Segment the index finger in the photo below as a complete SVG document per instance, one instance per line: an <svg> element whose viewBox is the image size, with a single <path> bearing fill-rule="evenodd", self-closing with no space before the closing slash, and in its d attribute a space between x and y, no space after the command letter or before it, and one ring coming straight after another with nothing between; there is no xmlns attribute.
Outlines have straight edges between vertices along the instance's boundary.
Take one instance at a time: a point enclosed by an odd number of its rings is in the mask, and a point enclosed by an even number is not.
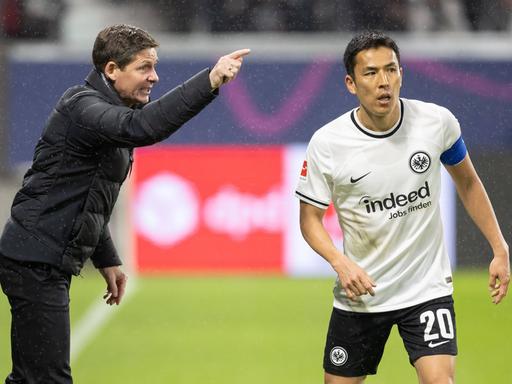
<svg viewBox="0 0 512 384"><path fill-rule="evenodd" d="M111 296L116 297L117 297L118 293L118 289L117 284L114 277L110 276L107 284L107 289L111 295Z"/></svg>
<svg viewBox="0 0 512 384"><path fill-rule="evenodd" d="M489 277L488 284L489 290L495 289L496 287L497 280L497 276L493 274L490 274Z"/></svg>
<svg viewBox="0 0 512 384"><path fill-rule="evenodd" d="M369 285L371 286L367 286L366 288L368 292L371 296L375 296L375 292L373 288L374 287L377 285Z"/></svg>
<svg viewBox="0 0 512 384"><path fill-rule="evenodd" d="M500 282L501 284L499 288L498 302L497 303L501 302L501 301L507 294L509 283L509 282L510 281L506 280L502 282Z"/></svg>
<svg viewBox="0 0 512 384"><path fill-rule="evenodd" d="M238 59L247 55L251 52L251 50L247 48L245 49L243 49L237 50L227 55L230 58L234 59Z"/></svg>

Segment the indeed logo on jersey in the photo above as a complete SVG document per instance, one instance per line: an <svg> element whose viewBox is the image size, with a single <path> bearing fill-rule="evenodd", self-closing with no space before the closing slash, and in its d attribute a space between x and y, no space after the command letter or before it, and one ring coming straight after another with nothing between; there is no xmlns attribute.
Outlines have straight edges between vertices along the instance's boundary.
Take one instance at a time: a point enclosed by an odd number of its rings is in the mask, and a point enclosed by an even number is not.
<svg viewBox="0 0 512 384"><path fill-rule="evenodd" d="M430 188L427 180L425 184L417 190L414 190L406 194L400 194L396 195L390 192L389 196L381 200L373 200L368 196L366 195L361 198L359 203L364 205L367 213L374 213L378 211L381 212L385 210L390 210L408 206L407 210L402 210L398 209L397 211L391 213L389 219L393 219L405 216L409 213L422 209L430 207L433 203L430 201L424 201L425 199L430 198Z"/></svg>

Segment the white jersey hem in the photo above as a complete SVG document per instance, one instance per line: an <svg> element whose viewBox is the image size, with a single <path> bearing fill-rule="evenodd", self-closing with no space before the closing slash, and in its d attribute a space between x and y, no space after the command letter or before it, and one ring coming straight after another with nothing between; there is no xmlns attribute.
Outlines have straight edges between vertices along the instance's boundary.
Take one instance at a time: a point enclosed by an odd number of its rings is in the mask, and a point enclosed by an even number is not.
<svg viewBox="0 0 512 384"><path fill-rule="evenodd" d="M453 288L445 291L437 291L428 296L423 297L415 301L411 301L407 303L392 305L388 306L382 305L369 307L359 307L361 308L348 307L335 298L333 302L333 307L341 310L349 312L364 313L373 313L388 312L412 307L416 305L424 303L431 300L451 295L453 294Z"/></svg>

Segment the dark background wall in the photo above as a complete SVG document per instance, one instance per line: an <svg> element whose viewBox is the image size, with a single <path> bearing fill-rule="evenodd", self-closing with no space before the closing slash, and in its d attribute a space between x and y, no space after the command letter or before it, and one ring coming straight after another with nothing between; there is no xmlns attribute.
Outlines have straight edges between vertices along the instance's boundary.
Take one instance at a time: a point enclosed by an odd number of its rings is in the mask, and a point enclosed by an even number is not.
<svg viewBox="0 0 512 384"><path fill-rule="evenodd" d="M512 241L512 220L511 216L512 212L512 177L511 172L512 156L512 152L504 153L495 153L491 151L477 151L471 154L472 160L476 168L492 202L499 222L507 242L511 245ZM482 235L465 211L459 200L457 207L457 258L459 266L472 267L487 266L492 257L492 251Z"/></svg>
<svg viewBox="0 0 512 384"><path fill-rule="evenodd" d="M344 71L340 63L319 57L301 61L269 61L247 62L237 81L222 89L223 95L206 112L199 115L169 139L175 143L219 143L284 144L294 142L307 142L315 130L335 117L356 106L356 99L345 90L343 83ZM512 150L512 130L510 126L512 119L512 61L448 61L404 60L404 83L401 96L437 103L450 109L458 118L463 128L464 139L471 150L480 152L505 153ZM84 63L43 63L12 61L9 64L10 160L13 164L29 160L47 115L65 89L83 81L89 70L89 65ZM206 61L163 60L159 65L160 84L155 87L154 98L213 63Z"/></svg>

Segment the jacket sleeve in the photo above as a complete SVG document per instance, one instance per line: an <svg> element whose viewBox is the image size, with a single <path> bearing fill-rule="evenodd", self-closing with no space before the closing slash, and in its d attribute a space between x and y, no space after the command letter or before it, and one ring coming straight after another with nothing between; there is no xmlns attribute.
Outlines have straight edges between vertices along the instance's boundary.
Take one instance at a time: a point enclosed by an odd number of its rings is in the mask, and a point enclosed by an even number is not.
<svg viewBox="0 0 512 384"><path fill-rule="evenodd" d="M82 96L78 95L67 107L74 123L80 128L93 131L94 135L86 135L89 140L97 140L101 143L106 142L116 146L125 147L134 147L150 145L165 139L198 113L212 101L219 92L212 91L209 78L209 70L205 69L158 99L147 104L139 109L134 109L124 106L114 105L91 92L84 92Z"/></svg>
<svg viewBox="0 0 512 384"><path fill-rule="evenodd" d="M107 225L102 233L100 241L97 246L94 253L91 256L91 260L96 268L102 268L122 265L121 260L113 243L108 225Z"/></svg>

